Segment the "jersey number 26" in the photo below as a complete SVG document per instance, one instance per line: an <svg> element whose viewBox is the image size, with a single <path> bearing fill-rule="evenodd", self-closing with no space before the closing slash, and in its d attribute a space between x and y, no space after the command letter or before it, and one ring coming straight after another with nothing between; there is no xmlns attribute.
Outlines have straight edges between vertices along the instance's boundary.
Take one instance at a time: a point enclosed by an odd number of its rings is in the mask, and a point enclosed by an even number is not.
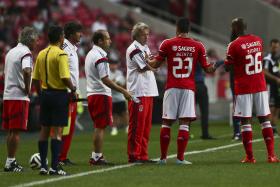
<svg viewBox="0 0 280 187"><path fill-rule="evenodd" d="M259 59L261 56L261 52L257 52L253 57L253 54L246 55L245 59L250 61L247 65L246 63L245 70L247 75L251 75L259 73L262 71L262 63L261 59ZM254 66L253 67L253 68L250 67Z"/></svg>

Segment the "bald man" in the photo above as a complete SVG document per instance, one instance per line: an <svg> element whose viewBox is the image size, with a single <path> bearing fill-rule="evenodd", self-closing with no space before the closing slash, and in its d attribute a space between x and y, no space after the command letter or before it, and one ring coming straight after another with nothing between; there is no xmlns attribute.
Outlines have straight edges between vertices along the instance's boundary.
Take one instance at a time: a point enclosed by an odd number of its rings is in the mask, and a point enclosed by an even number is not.
<svg viewBox="0 0 280 187"><path fill-rule="evenodd" d="M246 34L247 25L243 18L235 18L232 22L231 26L232 30L232 35L235 39L228 45L227 54L227 58L225 61L226 69L232 68L234 72L234 84L235 102L233 112L234 110L234 117L241 119L241 125L242 139L246 154L246 157L240 162L245 163L255 163L256 161L253 155L252 144L252 129L251 125L252 111L252 106L254 105L256 110L256 114L259 120L262 130L263 137L267 148L267 161L271 163L279 162L274 151L274 140L272 127L269 118L270 113L268 96L264 74L262 70L263 52L263 42L260 37L250 34Z"/></svg>

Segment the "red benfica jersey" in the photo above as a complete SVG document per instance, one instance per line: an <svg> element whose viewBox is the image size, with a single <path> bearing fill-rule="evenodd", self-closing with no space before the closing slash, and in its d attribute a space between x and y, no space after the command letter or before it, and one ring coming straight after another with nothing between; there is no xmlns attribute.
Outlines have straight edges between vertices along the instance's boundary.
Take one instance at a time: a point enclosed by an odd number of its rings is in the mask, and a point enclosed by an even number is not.
<svg viewBox="0 0 280 187"><path fill-rule="evenodd" d="M160 46L158 56L155 58L160 61L167 59L167 66L168 70L167 75L166 89L172 88L189 89L195 91L195 85L194 76L195 70L197 63L200 63L203 68L210 66L206 59L206 54L205 49L202 43L190 38L176 37L170 39L164 40Z"/></svg>
<svg viewBox="0 0 280 187"><path fill-rule="evenodd" d="M227 58L225 64L229 65L232 64L234 72L234 91L236 95L245 94L258 93L256 92L266 91L266 84L264 74L262 70L263 52L263 44L262 39L257 36L253 35L244 35L239 37L235 40L229 44L227 52Z"/></svg>

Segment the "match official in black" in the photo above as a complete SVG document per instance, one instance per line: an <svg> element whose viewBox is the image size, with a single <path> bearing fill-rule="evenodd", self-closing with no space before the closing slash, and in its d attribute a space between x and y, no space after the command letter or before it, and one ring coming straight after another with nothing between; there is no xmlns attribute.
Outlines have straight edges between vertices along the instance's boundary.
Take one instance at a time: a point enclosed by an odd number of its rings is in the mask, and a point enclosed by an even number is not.
<svg viewBox="0 0 280 187"><path fill-rule="evenodd" d="M202 68L200 64L197 64L197 66L195 72L195 80L196 90L195 99L198 105L199 105L201 118L201 124L202 134L200 138L209 140L216 139L209 135L209 100L208 91L207 87L205 83L205 75Z"/></svg>
<svg viewBox="0 0 280 187"><path fill-rule="evenodd" d="M41 51L40 52L36 60L33 77L34 84L40 96L40 112L41 128L38 146L41 159L41 165L40 174L43 175L49 174L50 175L65 175L67 174L62 168L58 166L58 158L61 146L62 127L67 126L68 120L68 114L69 96L67 92L67 88L71 89L72 96L76 97L76 89L73 85L70 78L70 73L67 54L61 49L64 39L63 28L58 26L51 26L48 32L49 46ZM48 138L49 138L51 128L53 131L51 142L51 151L52 157L51 168L48 170L46 163L48 148Z"/></svg>

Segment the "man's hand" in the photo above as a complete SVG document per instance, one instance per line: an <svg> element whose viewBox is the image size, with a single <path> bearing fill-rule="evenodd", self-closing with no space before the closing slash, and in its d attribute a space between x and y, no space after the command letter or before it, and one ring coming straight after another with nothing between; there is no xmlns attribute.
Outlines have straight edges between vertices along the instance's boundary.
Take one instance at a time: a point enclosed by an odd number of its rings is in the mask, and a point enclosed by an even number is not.
<svg viewBox="0 0 280 187"><path fill-rule="evenodd" d="M74 101L78 99L78 94L76 92L76 88L74 85L72 89L71 88L70 99L72 101Z"/></svg>
<svg viewBox="0 0 280 187"><path fill-rule="evenodd" d="M122 93L127 100L132 100L132 95L126 90L124 90L123 93Z"/></svg>

